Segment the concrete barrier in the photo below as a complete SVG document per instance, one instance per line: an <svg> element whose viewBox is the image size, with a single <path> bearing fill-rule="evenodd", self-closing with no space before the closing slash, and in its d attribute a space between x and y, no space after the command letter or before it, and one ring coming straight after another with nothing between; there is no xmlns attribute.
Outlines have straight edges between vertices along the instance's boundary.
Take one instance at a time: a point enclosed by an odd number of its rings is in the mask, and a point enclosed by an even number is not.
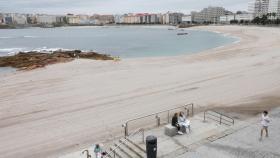
<svg viewBox="0 0 280 158"><path fill-rule="evenodd" d="M176 135L177 135L178 130L176 130L178 129L170 124L167 125L165 125L164 132L165 134L171 137L175 136Z"/></svg>

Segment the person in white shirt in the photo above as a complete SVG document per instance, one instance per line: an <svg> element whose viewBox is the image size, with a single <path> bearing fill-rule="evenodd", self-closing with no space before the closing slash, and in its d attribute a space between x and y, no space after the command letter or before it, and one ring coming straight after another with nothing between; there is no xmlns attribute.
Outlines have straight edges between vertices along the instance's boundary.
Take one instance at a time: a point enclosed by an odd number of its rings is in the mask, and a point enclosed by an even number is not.
<svg viewBox="0 0 280 158"><path fill-rule="evenodd" d="M265 111L262 113L261 124L262 128L261 129L261 133L259 141L260 140L261 142L263 135L263 131L267 132L266 133L266 137L268 137L268 128L270 121L270 117L269 119L268 113L269 112Z"/></svg>
<svg viewBox="0 0 280 158"><path fill-rule="evenodd" d="M182 127L186 128L187 129L188 127L190 133L190 120L187 119L183 112L180 112L179 115L178 124Z"/></svg>

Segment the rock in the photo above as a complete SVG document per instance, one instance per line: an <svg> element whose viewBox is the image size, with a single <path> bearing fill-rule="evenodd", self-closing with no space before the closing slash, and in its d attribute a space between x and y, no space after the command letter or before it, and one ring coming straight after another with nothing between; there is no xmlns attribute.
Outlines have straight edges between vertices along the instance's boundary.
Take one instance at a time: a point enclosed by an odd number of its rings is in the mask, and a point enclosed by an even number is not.
<svg viewBox="0 0 280 158"><path fill-rule="evenodd" d="M17 54L13 56L8 56L0 57L0 67L11 67L18 68L21 70L32 70L38 68L45 67L46 65L60 63L68 62L73 60L76 58L81 58L99 60L114 60L114 58L109 55L96 53L97 52L83 52L79 50L68 51L58 50L60 51L56 51L48 53L43 53L34 51L28 52L20 52Z"/></svg>

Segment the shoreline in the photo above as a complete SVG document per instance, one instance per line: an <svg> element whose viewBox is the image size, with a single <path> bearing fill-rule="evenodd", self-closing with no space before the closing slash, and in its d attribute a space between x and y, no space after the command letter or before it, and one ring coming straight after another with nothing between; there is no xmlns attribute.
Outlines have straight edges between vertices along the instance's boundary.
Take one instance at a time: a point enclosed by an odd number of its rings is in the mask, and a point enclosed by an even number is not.
<svg viewBox="0 0 280 158"><path fill-rule="evenodd" d="M197 109L207 108L228 107L234 110L234 107L242 107L246 110L267 108L277 104L280 97L280 75L279 71L280 65L279 43L280 29L270 28L227 26L202 26L195 29L215 31L237 36L241 38L240 42L223 47L192 54L173 57L161 57L134 59L124 59L119 62L106 61L102 62L80 59L64 64L49 65L45 68L12 75L1 78L0 103L0 132L1 136L0 141L9 143L0 143L0 154L7 158L13 157L20 154L24 157L55 157L84 148L92 144L111 139L122 134L121 124L128 119L184 104L194 102ZM18 149L14 153L8 152L14 149Z"/></svg>

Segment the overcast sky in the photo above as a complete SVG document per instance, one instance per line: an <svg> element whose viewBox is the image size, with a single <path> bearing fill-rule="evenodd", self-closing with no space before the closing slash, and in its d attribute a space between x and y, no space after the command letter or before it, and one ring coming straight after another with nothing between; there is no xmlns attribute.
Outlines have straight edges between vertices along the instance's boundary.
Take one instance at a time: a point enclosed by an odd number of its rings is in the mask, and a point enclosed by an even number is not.
<svg viewBox="0 0 280 158"><path fill-rule="evenodd" d="M91 14L95 13L108 14L128 13L149 12L157 13L161 12L174 11L179 11L185 13L189 13L194 10L200 10L205 7L210 6L222 6L231 11L244 10L246 11L248 8L248 2L253 0L0 0L0 12L9 12L32 13L40 13L57 14L74 13Z"/></svg>

